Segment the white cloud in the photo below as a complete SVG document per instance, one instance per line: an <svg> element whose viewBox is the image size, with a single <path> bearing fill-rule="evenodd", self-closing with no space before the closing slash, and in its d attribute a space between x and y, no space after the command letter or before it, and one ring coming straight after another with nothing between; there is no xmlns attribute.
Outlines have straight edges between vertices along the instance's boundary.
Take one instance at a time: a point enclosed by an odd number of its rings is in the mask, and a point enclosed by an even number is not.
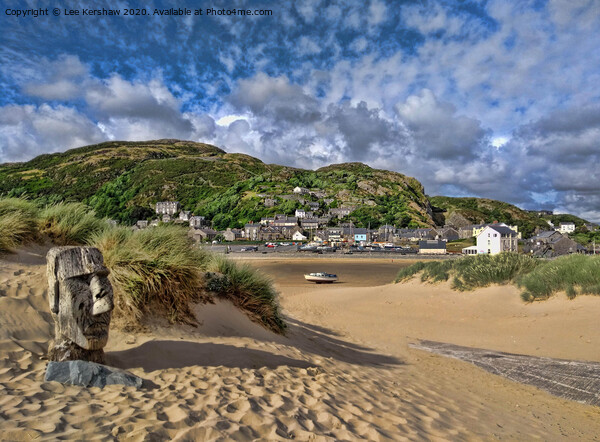
<svg viewBox="0 0 600 442"><path fill-rule="evenodd" d="M360 52L364 51L367 47L368 46L368 42L366 38L364 37L358 37L351 43L350 48L356 52Z"/></svg>
<svg viewBox="0 0 600 442"><path fill-rule="evenodd" d="M53 62L46 59L41 60L39 69L36 78L26 82L23 88L25 93L31 96L39 97L48 100L68 100L78 97L81 93L89 73L88 67L80 61L78 57L70 55L63 55Z"/></svg>
<svg viewBox="0 0 600 442"><path fill-rule="evenodd" d="M299 54L304 55L312 55L317 54L321 51L321 47L312 39L305 36L302 36L298 42L297 51L298 49Z"/></svg>
<svg viewBox="0 0 600 442"><path fill-rule="evenodd" d="M65 150L83 145L97 143L107 138L96 124L73 108L62 106L53 107L45 104L38 107L31 105L11 105L0 107L0 162L15 161L24 161L40 154Z"/></svg>
<svg viewBox="0 0 600 442"><path fill-rule="evenodd" d="M370 26L377 26L385 22L387 18L386 14L387 10L386 4L379 0L372 0L369 6L368 22Z"/></svg>

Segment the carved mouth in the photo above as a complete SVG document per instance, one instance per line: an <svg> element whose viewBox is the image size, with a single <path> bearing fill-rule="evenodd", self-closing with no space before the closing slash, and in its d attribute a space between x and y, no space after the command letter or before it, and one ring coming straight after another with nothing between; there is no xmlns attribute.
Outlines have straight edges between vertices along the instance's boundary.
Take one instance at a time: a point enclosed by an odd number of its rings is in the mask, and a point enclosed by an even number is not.
<svg viewBox="0 0 600 442"><path fill-rule="evenodd" d="M90 337L97 338L97 339L105 337L108 333L108 327L104 324L98 324L96 323L89 326L84 330L84 334L86 337Z"/></svg>

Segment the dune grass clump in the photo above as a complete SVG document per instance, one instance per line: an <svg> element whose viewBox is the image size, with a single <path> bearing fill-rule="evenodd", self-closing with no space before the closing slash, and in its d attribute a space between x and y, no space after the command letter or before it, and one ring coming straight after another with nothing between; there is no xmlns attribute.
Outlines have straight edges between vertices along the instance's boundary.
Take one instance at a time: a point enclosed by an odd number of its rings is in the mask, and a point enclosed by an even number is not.
<svg viewBox="0 0 600 442"><path fill-rule="evenodd" d="M207 283L207 289L221 297L229 300L256 322L262 323L271 330L277 333L284 333L286 325L281 316L277 299L277 293L274 289L270 279L248 265L236 263L221 256L214 255L208 264Z"/></svg>
<svg viewBox="0 0 600 442"><path fill-rule="evenodd" d="M537 267L539 261L527 255L520 255L516 253L502 253L494 255L479 255L463 258L455 262L454 271L453 288L460 290L471 290L480 287L484 287L494 284L506 284L512 282L521 275L527 274Z"/></svg>
<svg viewBox="0 0 600 442"><path fill-rule="evenodd" d="M0 252L12 252L19 246L37 239L39 234L38 223L39 210L33 202L18 198L0 198Z"/></svg>
<svg viewBox="0 0 600 442"><path fill-rule="evenodd" d="M567 296L571 299L580 294L600 295L600 256L571 255L544 262L529 273L518 279L518 285L525 290L521 295L523 300L528 302L546 299L557 292L565 291Z"/></svg>
<svg viewBox="0 0 600 442"><path fill-rule="evenodd" d="M398 273L395 279L394 283L403 282L410 279L421 271L421 281L434 283L448 280L452 267L453 269L454 262L450 260L446 260L444 261L428 261L430 262L419 261L409 266L402 268Z"/></svg>
<svg viewBox="0 0 600 442"><path fill-rule="evenodd" d="M52 242L58 245L77 245L86 243L91 237L100 233L108 228L107 223L103 220L96 217L94 211L82 203L60 203L47 207L40 213L40 227L41 233L48 235Z"/></svg>
<svg viewBox="0 0 600 442"><path fill-rule="evenodd" d="M434 283L440 282L447 281L454 266L454 262L450 260L443 261L436 261L428 262L424 268L421 277L421 281L424 282L428 281Z"/></svg>
<svg viewBox="0 0 600 442"><path fill-rule="evenodd" d="M453 260L418 262L401 270L396 278L396 283L408 279L421 271L421 281L434 283L448 280L453 275L452 289L460 290L470 290L480 287L485 287L491 284L505 284L515 280L519 276L530 272L540 263L531 257L514 253L503 253L495 255L480 255Z"/></svg>
<svg viewBox="0 0 600 442"><path fill-rule="evenodd" d="M414 275L418 273L424 269L426 265L426 263L422 261L419 261L409 266L404 267L399 271L394 281L396 283L402 282L411 279Z"/></svg>
<svg viewBox="0 0 600 442"><path fill-rule="evenodd" d="M160 226L155 228L135 231L125 227L117 227L103 230L94 234L89 240L90 244L98 248L103 254L106 266L111 270L110 278L115 292L115 315L128 326L137 326L145 313L152 311L159 313L164 312L171 323L177 322L195 324L195 318L190 308L191 303L201 301L204 295L204 281L203 276L208 258L206 253L191 246L183 228L175 226Z"/></svg>

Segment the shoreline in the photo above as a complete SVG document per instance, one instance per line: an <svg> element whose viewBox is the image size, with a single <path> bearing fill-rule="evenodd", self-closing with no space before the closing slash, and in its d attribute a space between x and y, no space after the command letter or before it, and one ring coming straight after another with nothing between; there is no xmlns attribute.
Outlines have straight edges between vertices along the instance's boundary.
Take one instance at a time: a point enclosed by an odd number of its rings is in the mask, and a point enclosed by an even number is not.
<svg viewBox="0 0 600 442"><path fill-rule="evenodd" d="M434 260L457 259L461 255L396 255L380 253L378 254L348 254L326 253L322 254L312 253L290 252L273 252L265 254L259 253L232 252L225 255L230 259L237 260L257 260L266 259L277 260L281 259L292 260L344 260L353 259L358 260L362 259L367 260L380 260L387 261L391 260L406 261Z"/></svg>

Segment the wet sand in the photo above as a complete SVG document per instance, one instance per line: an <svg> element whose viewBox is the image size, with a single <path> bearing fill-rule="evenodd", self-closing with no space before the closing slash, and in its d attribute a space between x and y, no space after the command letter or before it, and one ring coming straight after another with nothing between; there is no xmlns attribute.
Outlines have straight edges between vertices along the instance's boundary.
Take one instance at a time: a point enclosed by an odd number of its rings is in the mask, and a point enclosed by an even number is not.
<svg viewBox="0 0 600 442"><path fill-rule="evenodd" d="M260 270L269 276L280 287L302 287L307 285L303 275L307 273L318 272L332 273L338 275L338 280L335 284L325 285L307 284L312 286L325 289L342 286L346 287L370 287L384 285L392 283L400 269L417 262L411 259L361 258L319 258L315 259L307 258L280 260L282 259L263 258L240 260Z"/></svg>

